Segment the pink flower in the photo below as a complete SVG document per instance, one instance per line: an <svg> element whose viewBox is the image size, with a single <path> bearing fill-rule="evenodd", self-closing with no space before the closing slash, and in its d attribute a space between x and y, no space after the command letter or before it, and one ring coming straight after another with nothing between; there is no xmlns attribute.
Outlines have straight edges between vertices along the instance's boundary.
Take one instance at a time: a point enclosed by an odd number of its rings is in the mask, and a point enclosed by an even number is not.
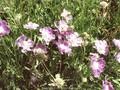
<svg viewBox="0 0 120 90"><path fill-rule="evenodd" d="M66 41L60 40L59 39L57 43L56 41L56 44L61 54L66 54L70 55L72 50L69 46L68 42Z"/></svg>
<svg viewBox="0 0 120 90"><path fill-rule="evenodd" d="M26 53L28 51L32 51L33 45L34 47L34 42L30 39L28 39L25 35L21 35L21 36L17 38L16 43L17 46L21 48L23 49L21 49L22 53Z"/></svg>
<svg viewBox="0 0 120 90"><path fill-rule="evenodd" d="M6 21L2 20L0 20L0 36L4 36L9 34L10 33L10 29L9 26L8 26Z"/></svg>
<svg viewBox="0 0 120 90"><path fill-rule="evenodd" d="M96 40L95 42L95 46L94 47L97 51L99 54L107 55L109 51L109 47L106 41L104 40Z"/></svg>
<svg viewBox="0 0 120 90"><path fill-rule="evenodd" d="M54 36L52 28L48 27L45 27L40 29L41 35L46 44L49 45L50 42L55 39L55 34Z"/></svg>
<svg viewBox="0 0 120 90"><path fill-rule="evenodd" d="M102 83L103 86L102 90L115 90L111 82L107 81L108 80L103 80Z"/></svg>
<svg viewBox="0 0 120 90"><path fill-rule="evenodd" d="M28 23L22 26L26 29L33 29L34 30L38 28L40 26L37 24L32 22L28 22Z"/></svg>
<svg viewBox="0 0 120 90"><path fill-rule="evenodd" d="M100 77L101 74L104 70L105 66L105 62L104 58L102 58L96 53L90 53L91 57L90 55L90 66L92 70L92 72L95 78L96 76L96 78Z"/></svg>
<svg viewBox="0 0 120 90"><path fill-rule="evenodd" d="M116 47L120 49L120 40L118 39L113 39L113 42Z"/></svg>
<svg viewBox="0 0 120 90"><path fill-rule="evenodd" d="M82 46L84 43L83 39L80 37L79 38L79 34L76 32L70 32L65 35L68 42L71 47L75 47Z"/></svg>
<svg viewBox="0 0 120 90"><path fill-rule="evenodd" d="M118 53L115 54L115 58L120 64L120 52Z"/></svg>
<svg viewBox="0 0 120 90"><path fill-rule="evenodd" d="M62 11L61 15L66 21L67 22L73 19L72 18L71 12L70 12L65 9L63 9L63 13Z"/></svg>
<svg viewBox="0 0 120 90"><path fill-rule="evenodd" d="M47 52L47 47L45 45L41 44L36 44L36 46L32 49L34 50L32 50L34 54L46 54Z"/></svg>

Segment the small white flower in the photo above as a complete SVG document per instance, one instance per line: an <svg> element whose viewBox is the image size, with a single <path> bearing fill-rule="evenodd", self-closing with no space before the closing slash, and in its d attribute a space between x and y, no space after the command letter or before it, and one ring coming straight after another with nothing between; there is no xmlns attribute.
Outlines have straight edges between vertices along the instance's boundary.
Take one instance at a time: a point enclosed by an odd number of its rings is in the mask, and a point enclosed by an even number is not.
<svg viewBox="0 0 120 90"><path fill-rule="evenodd" d="M33 29L34 30L38 28L40 26L37 24L32 22L28 22L28 23L22 26L26 29Z"/></svg>
<svg viewBox="0 0 120 90"><path fill-rule="evenodd" d="M119 49L120 49L120 39L113 39L113 42L115 46Z"/></svg>
<svg viewBox="0 0 120 90"><path fill-rule="evenodd" d="M71 14L71 12L70 12L65 9L63 9L63 12L61 14L62 17L65 17Z"/></svg>
<svg viewBox="0 0 120 90"><path fill-rule="evenodd" d="M103 1L101 1L100 4L105 10L106 6L107 8L109 4L107 2Z"/></svg>
<svg viewBox="0 0 120 90"><path fill-rule="evenodd" d="M71 12L70 12L65 9L63 9L63 13L62 11L61 15L66 21L67 22L68 22L73 19L72 18Z"/></svg>
<svg viewBox="0 0 120 90"><path fill-rule="evenodd" d="M56 87L61 88L65 83L65 82L61 77L60 79L60 74L56 74L55 77L55 79L54 80L50 80L53 82L48 85L50 86L58 86Z"/></svg>
<svg viewBox="0 0 120 90"><path fill-rule="evenodd" d="M64 20L60 20L57 25L55 22L55 25L61 33L62 32L68 31L69 27L70 28L66 21Z"/></svg>
<svg viewBox="0 0 120 90"><path fill-rule="evenodd" d="M119 53L115 53L115 58L120 64L120 51Z"/></svg>
<svg viewBox="0 0 120 90"><path fill-rule="evenodd" d="M21 17L22 19L22 14L18 13L20 14L16 14L15 17L16 22L17 21L20 21Z"/></svg>
<svg viewBox="0 0 120 90"><path fill-rule="evenodd" d="M99 54L107 55L109 51L109 47L106 40L95 40L95 46L93 46L97 51Z"/></svg>

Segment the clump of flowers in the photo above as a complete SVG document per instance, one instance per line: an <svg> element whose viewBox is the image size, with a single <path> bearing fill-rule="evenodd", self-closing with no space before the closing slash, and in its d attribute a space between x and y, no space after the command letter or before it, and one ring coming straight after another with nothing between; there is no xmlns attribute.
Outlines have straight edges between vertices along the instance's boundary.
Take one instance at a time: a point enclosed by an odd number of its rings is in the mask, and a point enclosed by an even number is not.
<svg viewBox="0 0 120 90"><path fill-rule="evenodd" d="M37 36L39 38L37 39L34 41L31 40L33 39L30 39L26 36L24 34L17 38L16 43L16 44L20 49L21 47L21 52L23 53L32 52L30 53L36 55L34 56L42 55L51 56L49 55L52 51L51 50L55 51L56 52L61 54L61 56L69 56L73 53L72 52L73 47L79 47L83 45L84 45L84 41L82 37L80 37L80 36L77 32L73 30L72 25L71 27L69 21L72 20L72 16L70 12L64 9L61 15L62 17L62 19L56 22L55 23L55 27L51 27L47 26L48 27L43 27L39 28L39 25L35 23L29 22L27 24L23 25L23 28L32 30L39 29L39 32ZM59 88L63 87L65 83L65 82L60 76L60 74L56 74L54 79L51 84L48 85L53 86L57 86ZM38 62L38 60L36 60L36 64L35 66L39 65ZM39 39L40 37L40 40L37 40ZM45 65L46 64L42 65L45 66ZM45 59L49 59L47 58L46 58ZM46 61L48 60L44 60Z"/></svg>
<svg viewBox="0 0 120 90"><path fill-rule="evenodd" d="M8 35L10 33L10 29L9 26L8 26L6 21L2 20L0 20L0 37L3 36Z"/></svg>
<svg viewBox="0 0 120 90"><path fill-rule="evenodd" d="M61 55L59 56L70 56L72 53L72 49L78 47L80 47L85 44L85 42L81 36L73 29L69 22L71 19L72 21L72 16L70 12L64 9L62 13L61 12L62 19L56 22L55 23L55 27L48 27L50 26L39 28L39 25L35 23L29 22L27 22L29 23L22 26L26 29L30 29L36 30L34 29L39 29L39 33L37 36L43 39L39 40L33 41L26 36L24 34L17 38L16 43L16 45L20 48L21 48L22 53L32 52L32 54L37 55L42 54L42 55L44 54L49 56L49 53L50 55L52 51L50 50L56 51L53 53L57 54L60 53ZM109 51L109 46L106 40L100 40L96 39L93 47L96 51L96 53L90 53L90 66L92 73L95 78L99 78L103 72L104 72L106 63L105 61L105 57L108 55ZM59 88L63 87L65 83L65 82L60 76L60 74L56 74L54 79L53 79L51 84L48 85L52 86L56 86ZM104 82L103 80L103 90L114 90L111 83L105 80ZM120 50L120 40L118 40L114 39L113 41L116 47L118 47ZM120 62L120 53L117 53L115 56L117 61ZM45 66L47 72L48 71L49 71L44 64L43 66ZM62 59L60 63L62 67ZM101 5L105 3L103 2L101 2ZM105 8L108 6L102 6ZM5 30L3 29L2 29L3 31ZM52 60L51 57L50 60ZM38 63L37 65L39 65Z"/></svg>
<svg viewBox="0 0 120 90"><path fill-rule="evenodd" d="M103 40L95 40L95 45L92 47L95 48L98 53L90 53L90 66L92 70L92 72L95 78L96 76L96 78L100 77L101 73L104 71L105 67L105 60L103 56L102 55L106 56L107 55L109 51L109 47L107 43L107 41Z"/></svg>
<svg viewBox="0 0 120 90"><path fill-rule="evenodd" d="M105 62L104 57L99 56L102 55L106 56L107 55L109 51L109 47L106 41L104 40L95 40L95 45L92 47L96 49L98 53L90 53L90 63L91 61L90 66L91 66L92 72L95 78L96 76L98 78L100 75L104 70L105 66Z"/></svg>
<svg viewBox="0 0 120 90"><path fill-rule="evenodd" d="M68 17L72 17L71 13L64 9L61 15L64 19L61 20L56 23L55 24L56 27L55 28L49 27L44 27L39 29L40 35L42 39L41 45L42 44L43 44L48 47L45 48L48 48L50 43L56 45L56 46L60 52L62 54L66 54L70 55L72 51L72 47L78 47L83 45L84 43L83 39L81 39L83 38L79 36L79 34L72 29L70 25L69 27L68 20L69 22ZM41 52L47 53L46 52L46 51L47 50L43 49L44 50L40 49L40 46L39 49L37 45L37 47L33 47L33 43L32 45L31 43L32 46L30 46L30 43L29 45L28 41L31 42L31 41L26 39L25 36L23 36L19 37L16 41L19 48L20 47L22 48L22 52L25 51L31 51L30 47L31 48L32 47L34 48L33 51L34 53L39 51L42 50ZM29 23L24 25L23 27L27 29L36 29L40 26L39 25L35 23L29 22ZM22 44L24 45L19 45L18 43ZM28 49L27 47L28 45ZM37 50L38 49L40 50Z"/></svg>

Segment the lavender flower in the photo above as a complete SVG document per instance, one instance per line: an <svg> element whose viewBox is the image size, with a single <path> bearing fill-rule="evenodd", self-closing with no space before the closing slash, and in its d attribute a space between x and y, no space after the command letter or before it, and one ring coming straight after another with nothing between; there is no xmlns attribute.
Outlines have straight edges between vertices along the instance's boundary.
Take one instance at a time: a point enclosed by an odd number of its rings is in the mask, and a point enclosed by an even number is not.
<svg viewBox="0 0 120 90"><path fill-rule="evenodd" d="M83 39L80 37L79 38L79 34L76 32L70 32L65 35L68 42L71 47L77 47L83 45L84 43Z"/></svg>
<svg viewBox="0 0 120 90"><path fill-rule="evenodd" d="M92 72L95 78L96 76L96 78L100 77L100 75L104 70L105 66L105 62L104 58L102 58L96 53L90 53L91 57L90 55L90 66L92 70Z"/></svg>
<svg viewBox="0 0 120 90"><path fill-rule="evenodd" d="M41 44L36 44L36 45L33 49L33 53L36 54L46 54L47 52L47 47L45 45Z"/></svg>
<svg viewBox="0 0 120 90"><path fill-rule="evenodd" d="M67 41L59 40L57 41L59 42L56 42L58 48L61 54L66 54L70 55L72 50L69 46L68 42Z"/></svg>
<svg viewBox="0 0 120 90"><path fill-rule="evenodd" d="M6 21L2 20L0 20L0 37L3 36L8 35L10 33L10 29L9 26L8 26Z"/></svg>
<svg viewBox="0 0 120 90"><path fill-rule="evenodd" d="M109 47L106 41L104 40L96 40L95 42L95 46L94 47L97 51L99 54L107 55L109 50Z"/></svg>
<svg viewBox="0 0 120 90"><path fill-rule="evenodd" d="M120 40L118 39L113 39L113 42L116 47L120 49Z"/></svg>
<svg viewBox="0 0 120 90"><path fill-rule="evenodd" d="M22 26L26 29L33 29L34 30L38 28L40 26L38 24L30 22L29 22L26 24Z"/></svg>
<svg viewBox="0 0 120 90"><path fill-rule="evenodd" d="M43 27L45 28L41 28L40 31L43 39L48 46L50 42L55 39L55 34L54 36L52 28L48 27Z"/></svg>
<svg viewBox="0 0 120 90"><path fill-rule="evenodd" d="M118 53L115 54L115 58L120 64L120 52Z"/></svg>
<svg viewBox="0 0 120 90"><path fill-rule="evenodd" d="M70 12L65 9L63 9L63 13L62 11L61 15L66 21L67 22L68 22L73 19L72 18L71 12Z"/></svg>
<svg viewBox="0 0 120 90"><path fill-rule="evenodd" d="M21 35L21 36L17 38L16 43L17 46L23 49L21 51L23 52L21 53L26 53L28 51L32 51L32 47L34 46L34 42L30 39L28 39L25 35Z"/></svg>
<svg viewBox="0 0 120 90"><path fill-rule="evenodd" d="M103 80L102 83L103 86L102 90L115 90L111 82L107 81L108 80Z"/></svg>

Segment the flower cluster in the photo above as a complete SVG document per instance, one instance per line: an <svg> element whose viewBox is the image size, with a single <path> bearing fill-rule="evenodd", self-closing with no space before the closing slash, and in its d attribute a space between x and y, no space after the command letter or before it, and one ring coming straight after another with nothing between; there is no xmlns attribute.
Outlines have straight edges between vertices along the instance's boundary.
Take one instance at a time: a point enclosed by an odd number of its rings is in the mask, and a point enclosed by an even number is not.
<svg viewBox="0 0 120 90"><path fill-rule="evenodd" d="M102 73L103 73L105 69L105 65L106 63L104 57L108 55L109 49L109 45L108 47L107 41L103 40L95 40L95 45L92 47L95 48L98 53L90 53L90 67L92 70L93 76L97 78L99 78L101 74ZM111 82L106 81L108 80L103 80L102 82L103 88L101 89L106 90L114 90L114 88ZM119 55L118 57L119 53L116 58L118 59L120 57ZM116 44L115 44L115 45L119 46ZM115 40L114 41L115 43Z"/></svg>
<svg viewBox="0 0 120 90"><path fill-rule="evenodd" d="M34 42L33 44L33 41L29 39L25 39L28 37L23 36L23 35L19 37L16 41L16 45L21 48L22 48L22 52L24 53L28 51L33 51L35 53L47 53L47 46L48 48L50 44L56 45L56 46L60 52L62 54L66 54L70 55L72 52L72 47L78 47L83 45L84 43L83 39L81 38L77 32L73 31L72 27L69 25L69 21L73 18L72 17L71 13L64 9L61 15L62 16L62 20L59 21L55 23L55 28L49 27L44 27L39 29L40 34L39 35L42 39L42 43L37 44L37 45L36 47ZM22 26L26 29L36 29L40 26L39 25L35 23L29 22L29 23Z"/></svg>
<svg viewBox="0 0 120 90"><path fill-rule="evenodd" d="M47 27L39 28L39 25L35 23L31 22L29 22L22 27L25 29L34 30L39 29L39 33L38 36L42 38L40 42L34 41L25 35L23 34L19 36L16 40L15 44L20 48L22 53L32 52L33 53L36 55L39 54L48 54L49 51L48 50L52 48L49 46L55 46L55 50L57 49L61 55L65 54L69 56L72 52L72 49L76 47L79 47L85 44L85 43L82 37L75 31L73 29L69 22L73 19L72 18L71 12L68 11L64 9L62 13L61 14L62 19L56 22L55 23L55 27ZM90 66L92 73L95 78L99 78L102 73L104 72L106 63L105 58L108 55L109 51L109 46L106 40L95 40L93 48L95 49L95 53L90 53ZM6 21L2 20L0 20L0 37L7 35L10 33L10 29ZM53 79L51 84L48 85L52 86L56 86L59 88L61 88L65 83L65 82L61 77L60 79L60 74L56 74L55 78ZM103 90L114 90L114 88L111 82L107 81L108 80L103 80L102 82L103 86ZM113 39L113 42L116 47L120 50L120 40L118 39ZM116 52L115 54L115 58L120 64L120 52ZM104 8L108 7L108 4L105 2L101 2L100 5Z"/></svg>
<svg viewBox="0 0 120 90"><path fill-rule="evenodd" d="M100 75L104 70L105 66L105 61L103 56L102 58L102 55L106 56L108 54L109 50L109 48L107 42L104 40L95 40L95 45L92 47L95 48L98 53L91 53L90 56L90 60L91 64L90 62L91 66L92 72L94 76L95 77L99 77Z"/></svg>

